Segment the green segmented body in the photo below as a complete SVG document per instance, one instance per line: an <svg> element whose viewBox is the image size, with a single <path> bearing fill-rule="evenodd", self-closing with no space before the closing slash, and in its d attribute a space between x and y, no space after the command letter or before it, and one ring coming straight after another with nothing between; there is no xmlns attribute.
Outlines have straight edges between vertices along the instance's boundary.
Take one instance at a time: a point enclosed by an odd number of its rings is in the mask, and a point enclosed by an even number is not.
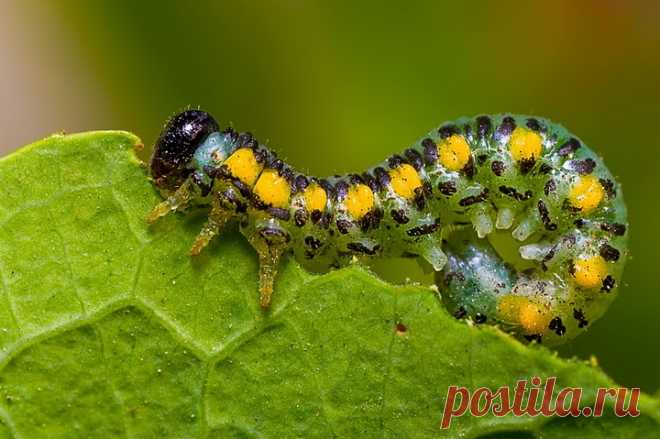
<svg viewBox="0 0 660 439"><path fill-rule="evenodd" d="M603 313L616 294L627 252L627 219L621 189L599 157L563 127L543 119L509 114L460 119L441 125L404 152L363 173L325 179L310 178L287 165L248 134L210 128L181 161L172 162L173 122L164 130L151 163L156 184L173 194L153 212L152 219L193 202L212 205L209 221L192 250L196 254L229 219L238 219L241 231L258 251L261 265L262 304L267 307L279 257L290 249L303 265L338 267L347 264L354 255L383 256L417 255L434 266L443 300L457 317L471 316L476 323L497 323L527 339L556 343L572 338ZM506 256L506 248L514 248L514 256ZM165 173L163 164L174 163Z"/></svg>

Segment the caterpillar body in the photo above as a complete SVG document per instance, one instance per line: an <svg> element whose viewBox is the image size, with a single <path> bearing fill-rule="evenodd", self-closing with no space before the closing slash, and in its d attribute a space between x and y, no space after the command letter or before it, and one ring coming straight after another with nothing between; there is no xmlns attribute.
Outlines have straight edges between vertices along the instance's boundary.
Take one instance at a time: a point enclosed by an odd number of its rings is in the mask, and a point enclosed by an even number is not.
<svg viewBox="0 0 660 439"><path fill-rule="evenodd" d="M279 261L290 250L301 264L340 268L357 255L376 257L416 256L433 266L443 302L457 318L469 317L476 323L495 323L522 338L556 344L574 337L601 316L615 296L627 254L627 214L620 187L602 161L591 149L561 126L541 118L508 114L459 119L442 125L404 151L365 172L323 179L304 175L282 161L248 133L236 133L232 128L221 129L209 113L190 109L170 119L156 143L150 167L153 180L166 197L149 215L148 222L191 205L209 205L208 219L193 244L191 254L198 254L229 220L238 220L240 230L257 252L260 266L259 281L262 307L269 307Z"/></svg>

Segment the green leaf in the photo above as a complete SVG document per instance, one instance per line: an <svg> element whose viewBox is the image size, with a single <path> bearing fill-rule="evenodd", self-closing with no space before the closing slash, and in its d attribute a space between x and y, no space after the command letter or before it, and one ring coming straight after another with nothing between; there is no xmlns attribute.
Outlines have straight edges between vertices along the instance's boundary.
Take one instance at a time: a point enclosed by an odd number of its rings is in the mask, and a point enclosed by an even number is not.
<svg viewBox="0 0 660 439"><path fill-rule="evenodd" d="M596 387L614 385L595 365L561 359L541 346L524 346L494 328L475 328L448 315L430 288L387 285L356 265L318 277L307 273L293 262L286 262L277 284L272 309L264 313L258 306L255 254L236 233L228 232L199 257L191 259L187 250L203 220L203 212L168 217L150 228L143 219L159 198L132 149L140 140L124 132L97 132L67 136L52 136L0 160L0 279L0 437L57 437L434 437L441 434L439 425L448 385L511 387L521 378L557 376L559 386L583 386L586 400L592 401ZM582 437L649 437L660 432L660 404L643 394L640 418L616 418L609 409L603 418L460 417L454 420L449 436L474 437L494 432L528 432L529 436L565 437L573 433Z"/></svg>

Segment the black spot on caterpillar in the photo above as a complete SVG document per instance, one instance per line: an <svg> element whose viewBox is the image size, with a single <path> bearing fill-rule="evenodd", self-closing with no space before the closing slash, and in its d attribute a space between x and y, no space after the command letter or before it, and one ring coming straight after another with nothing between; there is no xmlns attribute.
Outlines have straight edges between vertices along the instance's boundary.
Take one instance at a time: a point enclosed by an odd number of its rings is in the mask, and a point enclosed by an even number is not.
<svg viewBox="0 0 660 439"><path fill-rule="evenodd" d="M497 160L492 162L491 167L492 172L497 176L501 176L504 172L505 168L504 163L501 161Z"/></svg>
<svg viewBox="0 0 660 439"><path fill-rule="evenodd" d="M566 333L566 328L563 324L562 319L559 317L554 317L550 322L548 326L548 328L556 333L557 335L562 336Z"/></svg>
<svg viewBox="0 0 660 439"><path fill-rule="evenodd" d="M587 326L589 324L588 320L586 320L585 316L582 310L580 309L574 309L573 311L573 315L574 319L578 321L578 326L579 328L583 328Z"/></svg>
<svg viewBox="0 0 660 439"><path fill-rule="evenodd" d="M566 129L543 118L513 115L481 116L445 123L412 145L365 172L322 179L299 173L248 133L238 133L229 128L221 131L217 122L206 112L191 109L170 119L156 143L150 166L153 181L168 197L150 213L149 222L193 204L209 206L208 220L193 244L191 254L198 254L229 221L237 221L241 231L259 255L261 306L269 307L279 260L290 251L303 265L311 261L329 268L345 266L354 256L386 257L415 255L435 268L444 303L457 318L470 317L475 323L496 323L523 339L555 344L575 336L587 326L586 313L592 321L601 315L613 298L627 256L627 217L620 187L598 156ZM505 238L531 266L521 270L499 246L491 244L490 235Z"/></svg>
<svg viewBox="0 0 660 439"><path fill-rule="evenodd" d="M533 196L532 191L528 190L523 194L518 192L514 187L500 186L499 191L504 194L513 198L518 201L524 201L529 199Z"/></svg>

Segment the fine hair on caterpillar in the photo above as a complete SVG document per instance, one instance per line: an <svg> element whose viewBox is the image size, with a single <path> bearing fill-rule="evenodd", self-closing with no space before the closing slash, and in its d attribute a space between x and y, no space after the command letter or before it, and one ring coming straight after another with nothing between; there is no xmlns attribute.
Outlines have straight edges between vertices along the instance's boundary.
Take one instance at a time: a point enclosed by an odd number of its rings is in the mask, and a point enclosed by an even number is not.
<svg viewBox="0 0 660 439"><path fill-rule="evenodd" d="M604 313L616 294L627 255L627 213L620 186L595 152L561 126L542 118L510 114L463 118L439 126L401 153L396 154L365 172L319 179L296 171L247 132L239 133L230 128L222 129L212 116L200 110L188 110L170 118L155 145L150 168L154 183L167 197L149 214L149 222L192 205L208 205L208 218L191 247L191 255L196 255L233 219L259 256L260 306L269 307L279 263L288 251L305 266L342 267L355 256L391 257L415 255L433 266L443 302L457 318L470 317L476 324L491 323L526 339L555 345L576 336ZM514 251L507 255L502 246L503 238Z"/></svg>

